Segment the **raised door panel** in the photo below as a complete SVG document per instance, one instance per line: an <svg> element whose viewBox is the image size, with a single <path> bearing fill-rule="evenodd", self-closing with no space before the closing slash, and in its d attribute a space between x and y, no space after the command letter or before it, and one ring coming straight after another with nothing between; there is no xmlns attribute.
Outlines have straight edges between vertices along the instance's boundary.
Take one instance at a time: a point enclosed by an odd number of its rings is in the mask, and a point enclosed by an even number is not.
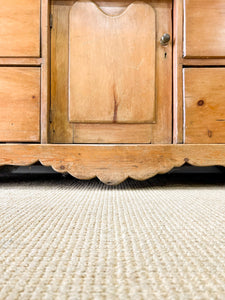
<svg viewBox="0 0 225 300"><path fill-rule="evenodd" d="M51 33L51 102L50 125L50 143L171 143L172 135L172 40L165 46L161 45L160 40L163 34L168 33L172 36L172 1L152 0L145 2L133 1L99 1L95 3L88 1L62 1L54 0L52 5L53 25Z"/></svg>
<svg viewBox="0 0 225 300"><path fill-rule="evenodd" d="M151 123L155 121L155 48L156 35L155 11L150 5L143 2L135 2L128 6L124 12L117 16L110 16L102 12L93 2L87 1L77 1L71 9L69 20L69 121L79 123Z"/></svg>
<svg viewBox="0 0 225 300"><path fill-rule="evenodd" d="M40 139L40 68L36 67L0 67L0 142L38 142Z"/></svg>
<svg viewBox="0 0 225 300"><path fill-rule="evenodd" d="M0 8L1 6L0 15L0 57L40 57L40 0L10 0L6 1L0 0Z"/></svg>
<svg viewBox="0 0 225 300"><path fill-rule="evenodd" d="M224 40L225 32L225 0L184 0L185 4L184 5L184 57L225 57L225 38Z"/></svg>
<svg viewBox="0 0 225 300"><path fill-rule="evenodd" d="M188 68L184 70L184 123L184 142L192 144L207 143L205 144L220 143L225 143L225 68Z"/></svg>

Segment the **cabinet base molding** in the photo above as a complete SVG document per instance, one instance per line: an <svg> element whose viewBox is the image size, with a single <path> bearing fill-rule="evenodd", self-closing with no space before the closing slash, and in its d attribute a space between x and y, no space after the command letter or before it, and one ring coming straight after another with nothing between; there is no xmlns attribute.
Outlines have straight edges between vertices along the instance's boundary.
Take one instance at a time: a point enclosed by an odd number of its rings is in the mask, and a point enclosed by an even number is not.
<svg viewBox="0 0 225 300"><path fill-rule="evenodd" d="M166 173L175 167L179 167L186 163L195 166L211 166L216 165L221 166L225 166L225 145L201 145L197 144L193 145L116 145L95 145L97 144L87 145L82 144L76 145L71 145L47 144L43 145L31 144L0 144L0 166L8 165L25 166L31 165L39 161L43 166L50 166L56 171L62 173L67 172L76 178L88 180L97 177L106 184L111 185L115 185L120 183L129 177L138 180L145 180L158 174Z"/></svg>

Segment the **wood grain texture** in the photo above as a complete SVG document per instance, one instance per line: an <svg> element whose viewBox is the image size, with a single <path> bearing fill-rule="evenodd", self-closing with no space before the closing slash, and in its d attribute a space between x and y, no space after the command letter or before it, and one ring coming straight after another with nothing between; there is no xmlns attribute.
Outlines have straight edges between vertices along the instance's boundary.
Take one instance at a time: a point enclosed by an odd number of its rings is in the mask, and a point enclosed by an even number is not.
<svg viewBox="0 0 225 300"><path fill-rule="evenodd" d="M178 143L183 143L183 66L181 60L183 53L183 1L177 0L173 0L173 29L174 27L173 36L173 143L180 144Z"/></svg>
<svg viewBox="0 0 225 300"><path fill-rule="evenodd" d="M0 15L0 56L9 57L24 57L28 56L33 57L40 57L40 7L41 5L40 0L7 0L9 1L0 0L0 8L1 6Z"/></svg>
<svg viewBox="0 0 225 300"><path fill-rule="evenodd" d="M199 166L211 166L216 165L221 166L225 166L225 145L122 145L41 145L31 145L27 144L21 145L14 145L0 144L0 166L7 165L30 165L38 161L47 166L52 166L54 170L61 173L68 172L73 176L80 179L90 179L97 176L102 182L112 185L120 183L129 177L139 180L145 180L159 173L165 173L169 171L174 167L179 167L188 162L190 165Z"/></svg>
<svg viewBox="0 0 225 300"><path fill-rule="evenodd" d="M184 39L184 57L225 57L225 38L224 40L225 32L225 4L224 0L206 0L185 0L184 14L185 18Z"/></svg>
<svg viewBox="0 0 225 300"><path fill-rule="evenodd" d="M53 26L51 32L51 101L50 124L50 143L73 143L73 125L69 123L68 118L68 50L69 38L68 27L69 29L68 23L69 13L71 5L64 5L64 1L62 5L60 3L52 4L51 9L53 16Z"/></svg>
<svg viewBox="0 0 225 300"><path fill-rule="evenodd" d="M0 142L14 142L18 141L23 142L38 142L40 138L40 68L36 67L1 67L0 70Z"/></svg>
<svg viewBox="0 0 225 300"><path fill-rule="evenodd" d="M153 124L151 128L152 132L151 137L152 143L158 144L163 143L167 144L172 142L172 47L173 43L172 39L166 47L162 47L160 43L160 39L164 33L169 33L172 38L173 33L172 30L172 1L156 1L155 3L151 2L154 7L156 11L157 17L157 34L156 38L157 42L157 56L156 85L157 96L156 119L156 124Z"/></svg>
<svg viewBox="0 0 225 300"><path fill-rule="evenodd" d="M41 53L43 62L41 68L41 125L41 143L48 143L49 122L50 102L50 74L51 70L50 65L50 26L49 22L50 6L50 1L46 0L42 0L41 21Z"/></svg>
<svg viewBox="0 0 225 300"><path fill-rule="evenodd" d="M10 66L19 66L17 65L24 66L41 66L44 62L45 61L41 58L29 58L31 57L22 58L16 57L17 58L12 57L8 58L3 57L5 58L0 57L0 66L5 66L3 65Z"/></svg>
<svg viewBox="0 0 225 300"><path fill-rule="evenodd" d="M53 28L51 32L51 47L52 51L51 60L51 72L52 76L51 89L52 96L51 103L50 143L72 143L78 141L89 142L91 133L96 134L96 140L93 135L91 140L97 143L101 132L101 141L108 143L111 135L114 135L116 126L113 126L112 133L108 124L95 124L101 126L101 130L97 133L94 127L92 131L88 125L77 124L68 122L68 67L66 64L68 60L68 44L69 10L76 1L60 1L56 0L52 2L53 24ZM147 125L145 129L149 131L144 134L142 131L142 141L146 143L171 143L172 137L172 46L172 42L166 47L162 47L159 42L162 35L167 32L172 36L172 23L171 19L172 7L172 1L158 0L154 0L149 2L156 12L156 89L156 123ZM97 3L103 11L108 14L123 13L132 1L98 1ZM136 134L142 130L138 128L138 124L132 126L128 131L128 136L123 125L132 125L130 124L111 124L114 125L120 125L121 130L117 129L119 143L123 140L124 143L130 142L130 138L126 141L127 135L129 138L129 132L134 131L134 142L138 139ZM87 132L83 131L86 127ZM143 141L144 136L147 138ZM80 130L76 131L77 127Z"/></svg>
<svg viewBox="0 0 225 300"><path fill-rule="evenodd" d="M74 143L129 143L133 144L138 143L151 143L151 129L149 124L138 124L140 125L132 124L104 124L104 126L101 124L74 124Z"/></svg>
<svg viewBox="0 0 225 300"><path fill-rule="evenodd" d="M122 14L115 16L110 16L104 13L92 1L77 1L72 7L70 11L69 24L69 118L70 122L83 123L152 123L155 119L155 63L156 21L155 10L148 4L137 1L128 6Z"/></svg>
<svg viewBox="0 0 225 300"><path fill-rule="evenodd" d="M185 143L204 143L208 144L213 143L225 143L225 103L224 99L225 95L225 68L193 68L184 70L185 95L184 99L185 107Z"/></svg>
<svg viewBox="0 0 225 300"><path fill-rule="evenodd" d="M208 59L202 58L184 58L180 56L180 57L178 61L182 68L182 64L184 66L196 67L203 66L219 66L217 67L224 66L225 64L225 59L223 58L206 58ZM183 51L179 52L182 53L182 52Z"/></svg>

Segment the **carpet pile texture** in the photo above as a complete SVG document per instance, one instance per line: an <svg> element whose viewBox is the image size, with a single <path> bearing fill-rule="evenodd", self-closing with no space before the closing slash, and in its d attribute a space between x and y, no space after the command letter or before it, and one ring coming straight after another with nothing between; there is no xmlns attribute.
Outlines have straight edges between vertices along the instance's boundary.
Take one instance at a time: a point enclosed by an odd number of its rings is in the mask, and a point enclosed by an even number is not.
<svg viewBox="0 0 225 300"><path fill-rule="evenodd" d="M96 179L87 182L61 176L53 179L52 178L0 181L0 299L30 299L71 299L75 300L86 299L136 299L225 299L225 185L198 184L194 185L167 182L156 179L140 182L129 180L116 187L110 187L101 183Z"/></svg>

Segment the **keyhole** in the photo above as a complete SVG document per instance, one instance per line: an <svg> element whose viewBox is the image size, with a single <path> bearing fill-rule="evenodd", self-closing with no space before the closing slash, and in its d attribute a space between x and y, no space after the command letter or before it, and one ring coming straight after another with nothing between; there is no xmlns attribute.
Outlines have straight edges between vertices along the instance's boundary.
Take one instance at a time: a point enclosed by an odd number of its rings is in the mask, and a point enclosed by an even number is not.
<svg viewBox="0 0 225 300"><path fill-rule="evenodd" d="M167 53L165 52L164 57L166 60L167 56Z"/></svg>

